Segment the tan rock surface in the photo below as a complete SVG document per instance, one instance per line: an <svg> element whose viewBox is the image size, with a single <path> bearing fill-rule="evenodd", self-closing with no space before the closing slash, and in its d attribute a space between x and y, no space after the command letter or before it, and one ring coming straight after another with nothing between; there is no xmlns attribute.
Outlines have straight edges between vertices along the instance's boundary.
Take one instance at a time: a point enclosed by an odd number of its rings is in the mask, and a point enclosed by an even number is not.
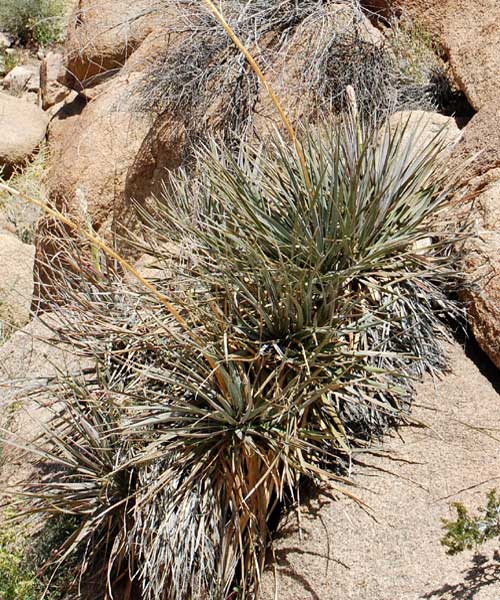
<svg viewBox="0 0 500 600"><path fill-rule="evenodd" d="M465 294L465 298L468 302L468 311L473 332L479 344L500 370L500 172L498 179L487 187L475 200L473 210L476 217L476 236L468 242L465 258L465 264L470 290Z"/></svg>
<svg viewBox="0 0 500 600"><path fill-rule="evenodd" d="M171 136L167 126L156 121L157 115L138 109L137 85L153 62L168 52L173 37L167 33L154 32L148 37L128 60L125 65L113 79L85 91L85 96L93 98L88 102L82 95L67 104L54 117L49 128L49 140L51 155L49 167L48 186L51 200L61 207L66 207L73 215L81 213L83 200L94 229L101 230L104 225L108 230L114 220L127 221L130 199L141 200L150 192L152 176L164 178L166 167L179 165L177 137Z"/></svg>
<svg viewBox="0 0 500 600"><path fill-rule="evenodd" d="M124 193L127 200L141 203L153 194L158 195L162 193L163 183L168 177L169 171L178 167L186 155L187 149L186 131L183 116L166 114L155 114L154 120L137 153L128 171ZM183 34L169 32L169 26L173 31L179 27L174 24L178 21L182 22L182 14L170 7L170 11L165 16L166 30L152 32L127 62L122 71L124 78L138 73L139 82L157 62L158 57L167 57L169 53L174 52L183 40ZM140 93L136 91L136 101L141 101Z"/></svg>
<svg viewBox="0 0 500 600"><path fill-rule="evenodd" d="M130 111L126 101L122 101L122 93L126 94L127 84L109 86L112 81L101 86L100 95L88 103L82 95L64 105L51 121L48 138L50 148L46 183L49 201L86 230L90 227L109 242L113 231L117 231L119 223L125 226L134 215L132 204L125 202L124 191L127 173L149 129L148 115L136 115ZM36 242L35 281L35 310L45 306L44 301L49 295L57 298L57 277L62 275L50 267L53 256L61 252L62 248L54 240L54 225L50 219L43 218L38 223Z"/></svg>
<svg viewBox="0 0 500 600"><path fill-rule="evenodd" d="M450 159L452 167L458 174L465 187L465 199L456 208L455 220L460 221L472 219L475 237L467 244L464 267L470 290L463 296L468 303L469 319L473 332L482 348L500 369L500 159L500 104L496 100L486 105L475 115L462 132L461 139L454 149Z"/></svg>
<svg viewBox="0 0 500 600"><path fill-rule="evenodd" d="M389 120L389 124L391 128L396 128L401 127L406 129L402 138L403 147L411 141L413 141L412 156L418 157L421 152L430 144L439 139L443 146L443 150L451 153L461 134L461 133L454 119L437 113L420 110L402 111L392 114Z"/></svg>
<svg viewBox="0 0 500 600"><path fill-rule="evenodd" d="M79 90L90 84L95 76L105 72L120 69L128 58L153 29L157 15L154 9L155 3L150 0L80 0L70 18L65 46L65 59L68 77L64 80L72 87Z"/></svg>
<svg viewBox="0 0 500 600"><path fill-rule="evenodd" d="M468 183L472 190L481 187L490 180L494 169L500 167L500 102L494 101L482 108L471 120L464 129L459 143L453 152L451 159L457 171L462 173L462 180ZM487 174L491 171L490 176Z"/></svg>
<svg viewBox="0 0 500 600"><path fill-rule="evenodd" d="M449 18L446 22L443 32L443 43L448 53L451 67L456 80L462 90L475 110L480 110L490 102L500 102L500 3L496 0L463 0L458 3L454 0L453 2L448 1L447 5Z"/></svg>
<svg viewBox="0 0 500 600"><path fill-rule="evenodd" d="M472 218L474 238L467 243L464 266L469 290L463 296L468 301L469 318L473 332L482 348L500 369L500 104L495 100L482 108L472 119L464 129L460 140L452 152L451 159L452 168L458 173L465 187L465 202L461 205L457 205L455 218L459 221Z"/></svg>
<svg viewBox="0 0 500 600"><path fill-rule="evenodd" d="M2 82L2 87L15 95L18 95L24 91L33 92L37 91L40 85L39 68L37 64L29 64L25 65L19 65L13 68L4 78Z"/></svg>
<svg viewBox="0 0 500 600"><path fill-rule="evenodd" d="M128 171L151 125L147 115L133 113L127 101L128 81L120 80L101 86L99 95L92 101L87 103L81 96L62 108L52 120L49 131L50 156L47 184L51 201L61 208L65 208L80 222L90 221L95 230L109 229L116 218L124 218L126 210L123 201L124 182Z"/></svg>
<svg viewBox="0 0 500 600"><path fill-rule="evenodd" d="M22 243L17 237L9 233L0 233L0 318L10 324L17 326L23 326L28 320L33 291L33 275L34 255L35 251L34 246Z"/></svg>
<svg viewBox="0 0 500 600"><path fill-rule="evenodd" d="M354 479L361 487L355 493L370 506L378 523L352 502L344 499L334 502L324 495L303 510L303 537L298 534L295 519L290 519L275 547L278 566L278 600L460 600L497 600L500 596L500 564L494 552L499 546L496 540L481 548L483 559L474 559L471 551L451 558L439 543L442 534L441 519L455 516L449 503L462 500L473 509L484 503L485 493L495 486L499 488L500 442L463 424L492 431L500 427L500 380L495 387L457 345L451 349L451 373L435 382L429 377L418 389L414 417L430 425L429 429L407 426L400 429L401 439L396 434L387 439L381 449L402 462L383 456L361 455L361 460L371 466L355 467ZM272 600L274 591L273 572L269 569L264 578L264 600Z"/></svg>
<svg viewBox="0 0 500 600"><path fill-rule="evenodd" d="M63 56L55 52L48 52L41 62L40 69L40 93L43 111L61 102L70 94L70 90L57 80L64 77L65 71Z"/></svg>
<svg viewBox="0 0 500 600"><path fill-rule="evenodd" d="M4 166L8 175L14 167L21 164L30 157L45 137L48 121L46 115L37 106L6 94L0 92L0 167Z"/></svg>

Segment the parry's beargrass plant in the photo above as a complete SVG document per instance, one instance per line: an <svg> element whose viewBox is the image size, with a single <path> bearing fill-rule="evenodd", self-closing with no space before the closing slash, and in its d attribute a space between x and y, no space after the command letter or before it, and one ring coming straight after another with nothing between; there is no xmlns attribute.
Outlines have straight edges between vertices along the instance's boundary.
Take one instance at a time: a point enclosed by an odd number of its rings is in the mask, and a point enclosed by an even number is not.
<svg viewBox="0 0 500 600"><path fill-rule="evenodd" d="M446 294L457 284L456 258L451 251L457 237L438 223L450 193L448 173L440 158L439 136L422 151L415 151L419 132L364 123L352 113L321 129L304 131L300 136L310 183L292 145L276 133L265 146L243 144L238 157L216 140L198 152L195 172L180 172L165 188L165 196L142 213L145 241L137 243L159 263L154 295L127 282L109 259L95 265L95 247L87 261L62 230L63 251L52 257L52 268L65 274L58 288L58 338L85 359L81 373L52 382L52 419L33 450L50 469L25 494L29 514L55 518L62 513L73 516L77 525L48 561L58 566L78 552L77 575L84 582L102 583L110 595L158 600L256 598L271 538L270 518L300 500L303 486L326 482L356 500L346 476L353 453L409 413L414 380L427 370L439 370L446 365L439 341L447 335L446 322L460 312Z"/></svg>

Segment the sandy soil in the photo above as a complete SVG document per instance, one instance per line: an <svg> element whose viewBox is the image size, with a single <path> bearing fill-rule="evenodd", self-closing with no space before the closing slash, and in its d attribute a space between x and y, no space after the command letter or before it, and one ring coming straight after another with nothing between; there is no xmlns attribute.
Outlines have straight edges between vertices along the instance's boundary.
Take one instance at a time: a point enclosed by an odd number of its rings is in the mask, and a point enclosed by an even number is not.
<svg viewBox="0 0 500 600"><path fill-rule="evenodd" d="M500 486L500 376L485 377L459 346L450 347L451 372L439 381L427 380L419 388L413 416L430 425L430 429L407 426L383 442L383 450L407 462L398 462L390 458L366 454L362 460L369 465L355 468L355 479L361 487L356 494L368 503L378 523L351 501L321 497L303 511L301 537L294 518L290 518L280 533L275 549L278 563L278 600L470 600L500 600L500 555L494 551L499 547L498 541L491 541L476 554L472 551L449 557L439 542L442 535L441 519L454 516L450 503L461 500L473 508L482 504L486 491ZM270 570L264 577L264 600L274 599L274 577ZM488 428L495 439L462 423L478 428Z"/></svg>

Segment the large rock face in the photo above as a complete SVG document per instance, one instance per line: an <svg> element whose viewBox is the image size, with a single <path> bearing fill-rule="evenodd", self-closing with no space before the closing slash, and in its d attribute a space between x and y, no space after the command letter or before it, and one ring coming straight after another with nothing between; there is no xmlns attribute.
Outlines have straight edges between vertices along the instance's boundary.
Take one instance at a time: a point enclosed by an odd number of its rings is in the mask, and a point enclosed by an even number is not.
<svg viewBox="0 0 500 600"><path fill-rule="evenodd" d="M127 83L114 81L102 87L98 98L88 104L82 96L67 105L54 117L49 130L49 141L51 149L49 164L48 186L51 200L60 208L64 208L79 222L90 222L95 231L110 228L116 216L125 217L126 208L123 203L123 190L127 172L149 128L147 116L134 114L127 103Z"/></svg>
<svg viewBox="0 0 500 600"><path fill-rule="evenodd" d="M456 218L461 221L472 220L474 238L469 241L465 250L465 271L469 290L463 295L468 304L471 327L480 345L500 369L500 106L496 100L486 105L476 114L463 131L462 137L451 155L451 164L458 173L465 187L463 205L456 208Z"/></svg>
<svg viewBox="0 0 500 600"><path fill-rule="evenodd" d="M8 175L13 168L24 163L26 159L30 157L45 137L48 121L46 116L41 109L34 105L0 92L0 167L4 167Z"/></svg>
<svg viewBox="0 0 500 600"><path fill-rule="evenodd" d="M462 0L458 2L447 2L450 18L444 27L443 36L443 43L448 53L451 67L456 80L462 90L475 110L480 110L489 103L499 101L500 97L500 3L496 0Z"/></svg>
<svg viewBox="0 0 500 600"><path fill-rule="evenodd" d="M161 194L163 181L168 177L168 173L180 165L185 155L187 142L185 127L182 118L166 113L157 114L152 110L153 120L147 134L144 139L128 170L125 184L124 197L127 204L131 201L141 203L150 196ZM143 78L149 67L160 57L164 57L175 50L182 36L174 36L168 33L160 34L156 32L151 34L129 60L123 69L122 74L128 79L137 75L138 81L143 82ZM171 13L170 18L174 20L175 16Z"/></svg>
<svg viewBox="0 0 500 600"><path fill-rule="evenodd" d="M471 325L476 339L497 367L500 368L500 170L496 170L497 180L488 186L474 201L474 209L476 236L467 243L465 259L469 288L464 295L468 302Z"/></svg>
<svg viewBox="0 0 500 600"><path fill-rule="evenodd" d="M471 120L464 129L459 143L453 152L452 159L454 166L461 175L463 181L467 183L471 190L484 187L485 183L491 182L494 177L494 172L500 165L500 101L493 101L481 109Z"/></svg>
<svg viewBox="0 0 500 600"><path fill-rule="evenodd" d="M50 157L47 183L51 200L60 208L64 208L79 221L91 222L95 231L108 232L119 221L124 224L132 213L131 200L140 201L158 189L158 182L164 178L168 169L178 166L181 160L183 139L182 132L172 129L171 119L157 120L156 114L138 109L135 93L137 83L158 54L168 52L171 36L153 33L141 46L114 77L92 89L92 100L88 101L82 94L66 106L52 119L49 130Z"/></svg>
<svg viewBox="0 0 500 600"><path fill-rule="evenodd" d="M91 84L96 76L106 72L119 70L128 58L153 29L157 13L154 9L155 3L150 0L79 0L70 19L65 47L67 75L66 81L75 89L80 90Z"/></svg>

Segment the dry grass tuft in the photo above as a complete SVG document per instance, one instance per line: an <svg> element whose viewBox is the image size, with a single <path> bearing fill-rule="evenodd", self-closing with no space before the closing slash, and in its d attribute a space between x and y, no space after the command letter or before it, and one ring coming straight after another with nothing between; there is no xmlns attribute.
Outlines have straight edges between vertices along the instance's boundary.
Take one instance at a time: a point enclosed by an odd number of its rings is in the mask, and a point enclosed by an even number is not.
<svg viewBox="0 0 500 600"><path fill-rule="evenodd" d="M302 74L301 86L314 96L313 101L317 115L344 108L344 94L347 84L354 87L361 111L370 114L376 111L382 118L392 112L404 109L434 109L438 104L443 69L430 40L410 24L395 21L385 43L377 44L366 35L363 14L357 2L346 0L339 4L338 10L350 8L352 12L351 22L336 30L331 6L322 0L308 0L298 3L293 0L245 2L241 0L226 0L221 10L236 34L251 52L266 73L275 73L281 58L289 54L293 38L301 29L314 28L316 35L309 41L307 49L308 59ZM196 7L189 2L177 1L179 17L171 32L181 39L165 56L154 60L135 89L136 108L158 114L167 113L182 121L192 138L204 137L208 131L219 131L228 144L236 144L251 128L254 110L260 89L258 80L241 54L201 3ZM156 10L161 10L161 1Z"/></svg>
<svg viewBox="0 0 500 600"><path fill-rule="evenodd" d="M25 243L34 243L35 226L41 212L40 208L28 203L22 198L4 190L0 190L0 220L2 227L13 232ZM48 199L45 183L47 156L48 150L46 144L43 144L30 162L23 167L18 169L9 179L9 186L30 197L35 199L45 205Z"/></svg>

